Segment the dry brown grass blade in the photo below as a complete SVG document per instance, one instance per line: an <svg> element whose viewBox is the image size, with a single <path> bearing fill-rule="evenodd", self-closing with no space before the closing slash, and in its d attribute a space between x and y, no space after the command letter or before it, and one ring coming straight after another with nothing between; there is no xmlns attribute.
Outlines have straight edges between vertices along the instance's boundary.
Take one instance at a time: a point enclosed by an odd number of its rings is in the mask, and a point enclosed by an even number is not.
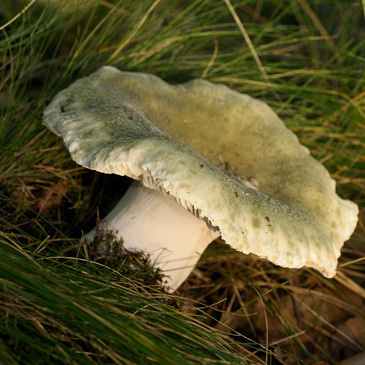
<svg viewBox="0 0 365 365"><path fill-rule="evenodd" d="M257 65L264 79L267 80L269 79L267 74L257 53L245 28L233 7L230 1L231 0L224 0L235 21L243 36L249 48L251 53L254 58Z"/></svg>
<svg viewBox="0 0 365 365"><path fill-rule="evenodd" d="M231 77L213 77L215 78L210 78L210 81L217 82L223 82L241 84L247 84L259 86L259 89L268 87L276 89L279 89L283 87L280 85L268 82L246 79Z"/></svg>
<svg viewBox="0 0 365 365"><path fill-rule="evenodd" d="M215 38L214 41L214 51L212 56L207 66L203 72L201 76L202 79L206 78L207 75L213 65L218 53L218 42Z"/></svg>
<svg viewBox="0 0 365 365"><path fill-rule="evenodd" d="M356 294L365 299L365 290L361 286L356 283L341 271L338 271L335 277L333 278L336 280L341 284L352 291Z"/></svg>
<svg viewBox="0 0 365 365"><path fill-rule="evenodd" d="M4 29L12 23L23 14L37 1L35 0L31 0L31 2L23 8L24 9L17 14L10 20L7 23L0 27L0 30L2 30Z"/></svg>
<svg viewBox="0 0 365 365"><path fill-rule="evenodd" d="M329 322L325 319L317 312L304 303L301 303L303 307L309 311L312 314L317 317L320 321L326 325L334 331L334 333L337 333L356 347L361 351L363 351L364 350L361 345L360 345L351 338L345 333L336 327L336 326Z"/></svg>
<svg viewBox="0 0 365 365"><path fill-rule="evenodd" d="M270 346L275 346L288 341L295 338L300 337L300 336L305 334L306 332L306 330L303 330L299 332L294 334L278 340L274 341L270 343Z"/></svg>
<svg viewBox="0 0 365 365"><path fill-rule="evenodd" d="M119 54L121 50L125 48L135 36L139 30L143 25L146 21L151 13L161 0L156 0L147 11L145 14L135 27L129 36L114 52L110 57L109 60L113 65L115 62L115 57Z"/></svg>
<svg viewBox="0 0 365 365"><path fill-rule="evenodd" d="M144 62L149 58L158 53L162 51L171 45L171 44L182 41L183 37L173 37L158 43L154 44L150 49L146 50L136 53L130 53L127 58L136 58L140 56L143 56L137 59L132 63L134 67ZM114 63L120 62L121 60L125 58L125 56L120 57L115 60L114 59Z"/></svg>
<svg viewBox="0 0 365 365"><path fill-rule="evenodd" d="M252 16L253 19L260 22L260 23L264 24L268 22L268 19L260 14L260 10L262 10L263 1L257 1L256 8L254 9L251 7L245 4L241 4L240 7L241 9L249 15Z"/></svg>
<svg viewBox="0 0 365 365"><path fill-rule="evenodd" d="M243 300L238 287L236 286L238 285L233 285L233 289L235 294L238 299L240 305L243 310L244 314L246 317L250 327L250 329L255 336L256 337L258 337L257 334L255 327L251 319Z"/></svg>
<svg viewBox="0 0 365 365"><path fill-rule="evenodd" d="M344 263L338 266L343 267L357 263L365 260L365 257L360 257L360 258Z"/></svg>
<svg viewBox="0 0 365 365"><path fill-rule="evenodd" d="M325 94L330 94L340 96L349 102L358 112L362 117L365 121L365 113L362 108L359 104L363 101L362 98L363 93L362 93L358 95L354 98L352 98L343 92L338 91L334 90L321 89L320 92L327 93Z"/></svg>
<svg viewBox="0 0 365 365"><path fill-rule="evenodd" d="M269 345L269 325L268 320L266 307L262 297L258 291L255 287L253 287L259 298L260 302L262 306L263 311L265 320L265 342L266 347L265 358L265 363L268 364Z"/></svg>
<svg viewBox="0 0 365 365"><path fill-rule="evenodd" d="M343 105L337 110L330 115L325 117L327 118L325 120L322 124L324 126L326 126L332 121L342 112L347 112L352 104L350 102ZM363 91L353 98L351 99L356 103L358 103L363 102L365 95L365 91ZM360 124L360 127L365 128L365 125L361 126Z"/></svg>
<svg viewBox="0 0 365 365"><path fill-rule="evenodd" d="M320 33L322 35L329 46L334 47L335 45L333 41L332 42L332 37L330 36L320 20L319 19L306 0L299 0L299 2L310 18ZM338 59L342 61L342 59L340 55L336 50L332 50L332 51Z"/></svg>
<svg viewBox="0 0 365 365"><path fill-rule="evenodd" d="M0 239L0 243L16 249L19 252L30 260L39 267L40 267L39 263L35 260L29 255L23 249L18 243L11 239L7 233L0 231L0 237L4 238L2 239Z"/></svg>
<svg viewBox="0 0 365 365"><path fill-rule="evenodd" d="M292 285L286 285L282 287L288 292L299 295L311 296L320 300L327 302L336 306L354 315L357 315L357 311L350 305L344 301L339 298L332 295L333 294L326 293L320 290L308 289L303 285L303 287ZM259 287L273 287L277 286L277 283L270 283L263 281L255 281L254 284Z"/></svg>
<svg viewBox="0 0 365 365"><path fill-rule="evenodd" d="M270 79L282 78L290 76L305 75L310 75L317 74L315 75L322 74L331 74L332 71L323 69L324 70L316 69L310 69L300 68L302 69L291 70L279 73L273 74L270 75Z"/></svg>

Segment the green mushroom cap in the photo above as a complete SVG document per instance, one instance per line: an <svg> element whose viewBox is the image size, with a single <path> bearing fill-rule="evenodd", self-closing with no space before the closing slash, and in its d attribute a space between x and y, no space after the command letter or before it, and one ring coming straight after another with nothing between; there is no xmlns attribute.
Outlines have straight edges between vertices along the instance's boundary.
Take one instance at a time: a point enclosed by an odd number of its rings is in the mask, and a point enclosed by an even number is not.
<svg viewBox="0 0 365 365"><path fill-rule="evenodd" d="M80 165L99 172L125 175L142 182L145 186L162 192L219 231L223 239L233 248L246 254L253 253L281 266L295 268L306 266L315 268L327 277L334 277L343 242L350 237L356 226L358 207L353 202L339 198L335 192L335 183L323 165L314 159L268 105L247 95L236 92L225 86L198 79L179 85L170 85L154 75L121 71L107 65L88 77L78 80L57 95L45 110L43 123L56 134L62 137L73 159Z"/></svg>

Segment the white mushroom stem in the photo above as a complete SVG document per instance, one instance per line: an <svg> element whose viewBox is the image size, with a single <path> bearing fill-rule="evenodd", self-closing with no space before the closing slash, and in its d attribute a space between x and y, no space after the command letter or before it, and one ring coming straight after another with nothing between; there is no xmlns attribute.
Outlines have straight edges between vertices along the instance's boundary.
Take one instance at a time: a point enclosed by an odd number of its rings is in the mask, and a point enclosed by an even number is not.
<svg viewBox="0 0 365 365"><path fill-rule="evenodd" d="M131 186L115 207L102 221L98 228L102 230L113 230L118 237L123 239L125 248L131 251L138 250L150 254L151 263L156 267L160 268L167 277L167 284L172 291L176 290L190 274L203 252L213 240L219 237L219 233L209 228L204 221L200 220L169 197L155 190L148 189L138 182L133 182ZM95 228L85 236L87 240L91 240L95 232Z"/></svg>

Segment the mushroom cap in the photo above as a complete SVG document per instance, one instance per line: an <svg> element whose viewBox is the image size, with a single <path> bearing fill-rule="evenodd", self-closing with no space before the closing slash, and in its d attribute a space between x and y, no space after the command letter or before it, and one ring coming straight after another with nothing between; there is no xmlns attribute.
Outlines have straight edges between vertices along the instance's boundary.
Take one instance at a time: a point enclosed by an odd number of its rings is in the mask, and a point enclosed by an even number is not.
<svg viewBox="0 0 365 365"><path fill-rule="evenodd" d="M358 206L350 201L340 199L335 192L335 183L324 166L314 159L268 105L247 95L236 92L225 86L198 79L179 85L170 85L154 75L142 73L122 72L113 67L105 66L93 74L77 81L57 95L45 110L43 123L56 134L62 137L74 161L87 168L101 172L128 176L175 199L181 205L219 231L223 239L233 248L246 254L253 253L278 265L292 268L313 267L329 278L334 276L341 248L356 227Z"/></svg>

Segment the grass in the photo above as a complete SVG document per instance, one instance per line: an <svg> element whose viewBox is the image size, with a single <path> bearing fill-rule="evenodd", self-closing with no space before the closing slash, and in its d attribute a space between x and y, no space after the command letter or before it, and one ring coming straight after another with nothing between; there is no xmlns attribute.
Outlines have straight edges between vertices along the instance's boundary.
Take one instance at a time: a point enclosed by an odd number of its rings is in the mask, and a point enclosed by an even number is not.
<svg viewBox="0 0 365 365"><path fill-rule="evenodd" d="M231 363L247 361L270 363L309 363L322 360L333 363L365 350L362 335L352 323L364 321L364 289L365 117L364 63L365 59L364 14L361 1L207 0L103 1L64 2L46 6L43 2L6 1L0 3L0 289L0 350L2 363L106 363ZM107 265L92 264L85 253L77 249L81 230L87 231L95 225L97 206L102 217L122 194L129 182L123 178L91 173L74 164L59 139L40 125L41 113L54 95L75 80L93 72L106 63L124 70L151 72L174 84L199 77L222 83L267 102L311 151L312 155L323 163L336 181L338 194L357 203L361 209L358 229L343 248L337 277L329 281L310 269L288 271L252 256L244 256L230 250L219 241L210 247L176 297L169 296L156 287L148 289L131 273L119 274Z"/></svg>
<svg viewBox="0 0 365 365"><path fill-rule="evenodd" d="M0 294L1 322L0 361L5 364L28 363L140 363L156 363L188 364L196 361L210 364L225 363L240 363L242 359L218 333L209 329L196 320L184 316L172 307L163 303L164 296L157 291L153 293L129 278L107 267L103 270L97 269L93 265L80 263L76 266L73 261L57 260L24 250L2 240L0 248L1 256L6 259L1 261L0 276L1 290Z"/></svg>

